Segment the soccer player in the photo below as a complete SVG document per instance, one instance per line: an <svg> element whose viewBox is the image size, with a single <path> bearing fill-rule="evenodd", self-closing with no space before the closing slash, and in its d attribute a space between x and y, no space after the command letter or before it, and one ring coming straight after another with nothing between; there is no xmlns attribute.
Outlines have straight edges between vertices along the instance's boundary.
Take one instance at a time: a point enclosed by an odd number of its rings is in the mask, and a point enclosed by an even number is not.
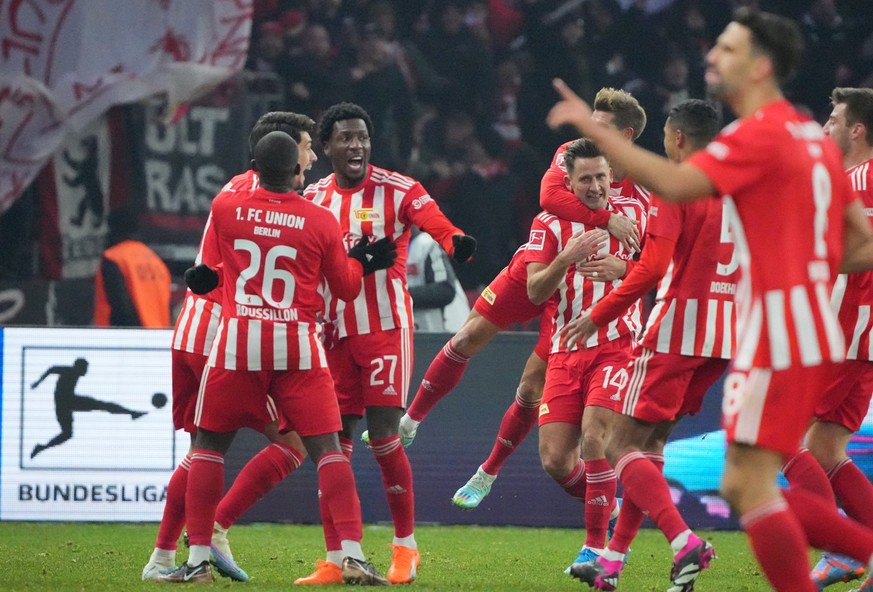
<svg viewBox="0 0 873 592"><path fill-rule="evenodd" d="M258 188L245 190L243 196L233 189L220 193L213 202L210 216L213 232L206 235L202 249L203 263L186 271L186 281L195 293L205 293L219 287L222 315L204 373L195 409L196 433L186 496L186 520L191 544L189 558L181 567L158 578L164 582L205 582L213 580L209 560L215 510L223 492L224 456L240 426L261 430L274 419L267 409L270 393L283 431L293 426L318 467L319 489L330 508L345 557L342 570L344 582L384 585L388 583L365 559L360 544L362 530L360 508L350 463L341 450L337 434L341 426L338 405L319 334L318 316L324 303L318 288L324 281L337 299L352 300L360 293L362 275L392 266L395 252L378 252L365 238L346 253L339 227L332 215L292 191L294 178L299 172L297 143L287 134L276 130L265 135L255 146L253 168L258 174Z"/></svg>
<svg viewBox="0 0 873 592"><path fill-rule="evenodd" d="M518 250L509 263L483 291L463 326L450 340L430 364L412 403L400 423L400 437L405 447L412 443L419 425L440 400L458 384L469 360L486 346L496 334L514 322L524 322L541 315L539 341L525 364L513 402L504 414L491 453L465 485L458 489L451 501L461 509L472 510L487 496L502 467L535 425L544 384L552 313L530 303L526 289L527 275L524 259L525 244ZM592 210L584 206L567 188L563 153L570 141L557 150L541 182L540 199L543 209L562 218L606 229L630 251L640 251L639 221L629 217L636 210ZM603 88L596 95L594 117L613 126L630 141L640 136L646 124L646 114L635 98L625 91ZM648 193L625 178L610 183L611 196L632 195L648 206ZM587 263L585 271L592 280L594 271L600 274L599 281L613 280L605 276L608 264L596 259ZM585 479L575 479L570 485L573 497L584 498Z"/></svg>
<svg viewBox="0 0 873 592"><path fill-rule="evenodd" d="M219 573L239 581L246 581L250 578L235 562L227 541L226 530L249 507L259 499L275 484L300 465L305 457L305 449L296 433L279 434L276 424L266 426L265 433L272 443L245 466L215 512L217 519L212 542L213 560ZM216 301L217 293L198 295L189 290L176 324L172 340L172 415L175 429L183 429L193 436L196 431L194 423L194 409L201 378L221 315L221 305ZM175 567L175 553L179 537L184 527L185 495L191 459L190 450L174 472L168 485L167 497L154 551L142 574L143 581L158 578L161 571ZM288 112L270 112L261 116L252 128L248 139L250 154L261 137L272 131L283 131L298 142L300 172L294 184L302 188L304 174L317 159L312 149L312 137L316 122L304 115ZM257 187L258 177L255 171L249 170L232 179L222 190L242 193ZM211 232L209 224L204 233Z"/></svg>
<svg viewBox="0 0 873 592"><path fill-rule="evenodd" d="M541 461L546 472L567 490L567 483L586 477L585 511L586 540L582 555L593 560L605 547L609 516L615 503L616 483L615 473L606 459L605 446L621 389L625 383L632 344L640 328L639 307L636 303L626 315L605 327L586 342L587 347L567 346L560 340L560 330L583 310L595 304L621 282L592 282L579 267L593 252L583 249L588 241L596 241L595 251L622 268L633 255L615 238L605 241L607 233L542 212L534 220L526 254L528 295L532 303L540 304L555 296L556 300L552 310L550 347L542 403L539 408L539 448ZM587 208L594 210L614 208L609 196L611 173L608 161L590 140L583 138L569 145L564 152L567 186ZM642 221L645 216L644 207L636 201L635 219ZM625 276L623 268L616 275Z"/></svg>
<svg viewBox="0 0 873 592"><path fill-rule="evenodd" d="M838 375L827 388L816 409L814 422L807 432L805 443L808 449L795 456L790 476L799 473L791 482L792 487L800 486L828 497L834 494L848 516L869 527L873 527L873 485L845 452L853 433L858 431L869 408L873 386L873 343L870 336L873 325L870 310L873 299L873 272L862 272L838 277L832 297L844 335L848 338L847 359ZM823 131L834 140L843 153L843 164L855 194L862 203L869 220L873 209L873 88L836 88L832 93L832 110ZM833 583L863 577L865 565L850 558L826 553L812 571L812 579L821 589ZM808 463L818 461L830 481L824 479ZM869 577L859 590L873 592L873 581Z"/></svg>
<svg viewBox="0 0 873 592"><path fill-rule="evenodd" d="M676 422L684 415L698 413L706 390L726 371L734 346L734 297L738 262L731 235L723 225L722 204L715 200L703 200L679 205L666 202L653 195L645 247L639 262L620 286L565 327L562 337L570 344L582 343L624 314L628 307L657 285L656 303L628 370L627 388L622 391L621 415L616 417L607 453L624 488L623 506L606 552L594 561L574 563L570 574L600 589L615 589L630 543L647 514L661 530L675 551L671 579L675 589L690 589L700 570L707 567L714 553L711 545L692 533L674 505L668 485L662 474L664 445ZM708 144L719 130L719 118L714 108L704 101L691 99L676 105L664 125L664 147L670 161L681 162Z"/></svg>
<svg viewBox="0 0 873 592"><path fill-rule="evenodd" d="M859 203L851 200L838 149L823 133L820 126L799 114L783 96L781 87L791 76L800 58L802 40L796 24L790 19L745 8L738 10L707 56L706 82L710 93L726 102L739 118L706 147L682 163L673 163L628 143L614 131L591 120L591 109L561 81L554 81L562 100L549 112L548 121L553 126L570 123L593 140L633 178L672 202L722 195L724 211L739 254L741 280L737 290L737 354L725 384L724 418L728 447L721 492L737 512L758 561L771 585L778 591L812 591L804 527L777 487L776 476L785 457L795 452L812 417L815 405L836 363L844 359L844 342L829 297L841 256L843 271L857 271L873 267L873 235Z"/></svg>
<svg viewBox="0 0 873 592"><path fill-rule="evenodd" d="M398 423L404 410L413 362L412 305L406 283L406 255L412 224L428 234L458 263L468 260L476 249L476 240L451 224L421 184L411 178L370 164L372 125L368 112L353 103L339 103L328 108L322 116L317 133L334 172L306 189L304 196L331 211L340 223L347 247L364 237L390 237L397 245L398 256L394 267L365 277L360 296L348 304L327 292L325 318L329 365L335 381L343 420L341 442L346 455L351 456L354 427L366 411L370 446L380 467L384 486L395 529L391 564L387 576L393 584L413 582L420 559L414 535L414 499L412 470L398 435ZM321 504L328 560L319 562L310 580L297 583L334 583L337 577L338 541L328 505Z"/></svg>

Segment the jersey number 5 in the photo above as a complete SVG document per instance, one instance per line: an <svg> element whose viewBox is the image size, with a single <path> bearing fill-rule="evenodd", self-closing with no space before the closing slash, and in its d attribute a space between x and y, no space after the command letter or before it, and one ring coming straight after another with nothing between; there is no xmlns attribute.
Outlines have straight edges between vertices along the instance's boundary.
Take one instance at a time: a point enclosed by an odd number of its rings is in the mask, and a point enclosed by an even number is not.
<svg viewBox="0 0 873 592"><path fill-rule="evenodd" d="M280 258L285 257L296 259L297 249L284 245L277 245L269 249L264 257L259 246L252 241L245 239L236 239L234 243L234 250L247 252L250 256L250 263L240 274L236 282L235 301L239 304L251 306L263 306L265 299L267 304L275 308L288 308L292 305L296 284L296 280L291 272L278 266ZM263 260L263 281L260 293L263 298L257 294L247 292L246 287L249 281L261 271L262 258ZM281 288L281 297L277 299L272 298L277 281Z"/></svg>

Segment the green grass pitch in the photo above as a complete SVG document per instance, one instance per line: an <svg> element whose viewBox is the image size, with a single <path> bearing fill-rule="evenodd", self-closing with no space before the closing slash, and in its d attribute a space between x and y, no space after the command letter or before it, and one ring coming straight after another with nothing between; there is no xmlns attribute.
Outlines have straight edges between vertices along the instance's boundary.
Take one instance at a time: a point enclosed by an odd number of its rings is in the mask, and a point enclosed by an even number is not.
<svg viewBox="0 0 873 592"><path fill-rule="evenodd" d="M151 553L158 525L154 524L33 523L0 522L0 590L7 592L59 590L97 592L164 589L160 584L140 581L141 570ZM583 532L564 529L450 526L420 526L415 533L423 556L418 578L411 590L520 591L590 590L587 586L562 573L582 543ZM252 578L246 585L220 578L212 588L258 591L289 591L295 578L310 574L315 560L323 557L323 540L318 526L258 524L234 526L229 535L235 557ZM701 532L715 546L718 556L712 568L701 575L696 586L696 592L747 592L768 590L741 532ZM665 591L669 586L670 550L661 533L644 529L634 542L629 563L622 576L618 590L632 592ZM369 559L385 574L390 558L391 529L385 525L366 526L363 544ZM842 583L827 589L834 592L844 592L853 586ZM179 562L187 556L184 547L179 552Z"/></svg>

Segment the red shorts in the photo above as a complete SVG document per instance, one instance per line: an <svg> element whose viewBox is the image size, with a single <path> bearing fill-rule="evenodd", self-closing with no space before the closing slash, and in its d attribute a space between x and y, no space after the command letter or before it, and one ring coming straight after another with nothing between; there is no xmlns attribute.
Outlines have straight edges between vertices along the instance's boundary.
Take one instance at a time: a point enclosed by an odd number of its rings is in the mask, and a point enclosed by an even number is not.
<svg viewBox="0 0 873 592"><path fill-rule="evenodd" d="M195 434L197 429L194 420L196 402L202 376L208 357L200 354L171 349L172 389L172 413L173 423L176 430L183 430L191 434Z"/></svg>
<svg viewBox="0 0 873 592"><path fill-rule="evenodd" d="M634 350L633 359L628 368L628 388L623 390L621 412L626 415L651 424L674 420L679 416L699 413L705 393L728 368L730 361L725 359L687 356L678 354L661 353L639 346Z"/></svg>
<svg viewBox="0 0 873 592"><path fill-rule="evenodd" d="M413 351L412 332L408 327L361 335L344 337L326 352L329 367L335 383L341 415L363 416L366 407L390 407L405 408L413 364Z"/></svg>
<svg viewBox="0 0 873 592"><path fill-rule="evenodd" d="M309 370L272 370L246 371L207 367L197 402L195 423L199 428L219 432L230 432L245 426L263 432L266 425L279 419L281 431L296 430L302 437L339 432L342 427L332 379L326 367Z"/></svg>
<svg viewBox="0 0 873 592"><path fill-rule="evenodd" d="M827 363L814 367L800 367L777 371L767 368L755 368L743 371L732 370L725 379L723 406L723 421L728 443L744 444L773 450L786 455L793 455L799 446L812 418L821 394L833 378L836 366Z"/></svg>
<svg viewBox="0 0 873 592"><path fill-rule="evenodd" d="M869 408L873 391L873 362L860 360L846 360L839 368L837 375L826 388L815 410L815 416L820 421L837 423L843 426L851 432L857 432L860 428Z"/></svg>
<svg viewBox="0 0 873 592"><path fill-rule="evenodd" d="M504 268L483 291L474 304L474 309L486 319L502 329L513 323L526 322L540 315L546 305L536 305L531 302L528 296L526 283L513 278L508 272L508 268Z"/></svg>
<svg viewBox="0 0 873 592"><path fill-rule="evenodd" d="M616 412L619 408L621 391L627 383L627 366L631 357L631 337L627 335L594 348L551 354L549 358L542 401L539 412L539 425L558 422L581 426L584 407L591 405L608 408Z"/></svg>

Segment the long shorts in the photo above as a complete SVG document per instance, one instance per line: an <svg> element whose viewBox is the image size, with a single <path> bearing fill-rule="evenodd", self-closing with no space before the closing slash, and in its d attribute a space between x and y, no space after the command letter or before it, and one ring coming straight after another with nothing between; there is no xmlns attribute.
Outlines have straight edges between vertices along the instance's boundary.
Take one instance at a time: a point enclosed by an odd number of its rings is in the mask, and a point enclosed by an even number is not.
<svg viewBox="0 0 873 592"><path fill-rule="evenodd" d="M742 371L734 369L727 375L724 386L723 411L723 421L728 443L744 444L772 450L787 456L794 454L802 441L823 391L833 378L836 366L828 363L813 367L799 367L776 371L769 368L754 368Z"/></svg>
<svg viewBox="0 0 873 592"><path fill-rule="evenodd" d="M820 421L840 424L853 433L859 430L868 411L873 393L873 362L861 360L846 360L839 368L837 374L825 389L815 409L815 417Z"/></svg>
<svg viewBox="0 0 873 592"><path fill-rule="evenodd" d="M405 408L413 365L413 352L412 331L406 327L392 330L341 338L326 352L329 367L335 383L341 415L363 416L366 407L390 407Z"/></svg>
<svg viewBox="0 0 873 592"><path fill-rule="evenodd" d="M730 364L729 360L658 352L638 345L634 352L633 359L628 367L628 385L622 394L622 414L653 424L673 420L680 416L699 413L705 393L724 373Z"/></svg>
<svg viewBox="0 0 873 592"><path fill-rule="evenodd" d="M176 430L183 430L191 434L195 434L197 429L194 420L196 403L202 375L208 359L205 355L179 350L171 349L172 391L172 413L173 423Z"/></svg>
<svg viewBox="0 0 873 592"><path fill-rule="evenodd" d="M539 412L539 427L549 423L561 422L581 426L584 407L593 405L619 411L620 393L627 383L627 368L631 355L631 336L623 337L589 349L581 349L570 352L553 353L549 356L543 397Z"/></svg>
<svg viewBox="0 0 873 592"><path fill-rule="evenodd" d="M333 383L330 373L325 367L308 370L230 370L206 366L198 395L195 417L197 427L216 432L227 432L247 427L263 432L265 427L273 421L279 421L280 431L296 430L303 437L339 432L342 426Z"/></svg>

